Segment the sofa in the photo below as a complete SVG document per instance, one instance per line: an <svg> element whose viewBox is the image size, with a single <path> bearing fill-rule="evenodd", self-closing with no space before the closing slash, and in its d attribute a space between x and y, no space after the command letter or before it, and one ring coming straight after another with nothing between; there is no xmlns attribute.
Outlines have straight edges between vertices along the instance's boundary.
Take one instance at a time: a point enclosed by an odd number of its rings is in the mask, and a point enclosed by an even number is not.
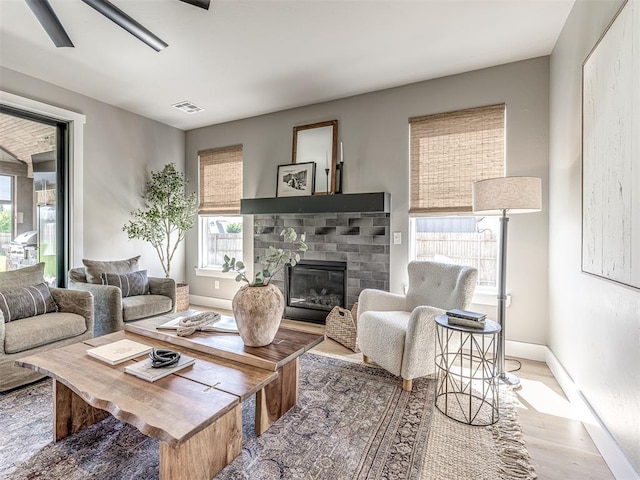
<svg viewBox="0 0 640 480"><path fill-rule="evenodd" d="M167 278L147 277L146 271L139 268L139 255L125 260L103 261L83 259L84 267L71 268L68 275L68 289L89 291L94 295L95 309L94 336L97 337L124 329L124 323L176 311L177 295L175 279Z"/></svg>
<svg viewBox="0 0 640 480"><path fill-rule="evenodd" d="M45 263L40 263L33 266L6 272L0 272L0 391L6 391L36 381L44 376L37 372L14 365L14 361L27 356L79 342L92 337L94 326L94 300L90 292L72 291L65 289L48 287L43 277ZM38 296L38 304L33 300L34 296Z"/></svg>

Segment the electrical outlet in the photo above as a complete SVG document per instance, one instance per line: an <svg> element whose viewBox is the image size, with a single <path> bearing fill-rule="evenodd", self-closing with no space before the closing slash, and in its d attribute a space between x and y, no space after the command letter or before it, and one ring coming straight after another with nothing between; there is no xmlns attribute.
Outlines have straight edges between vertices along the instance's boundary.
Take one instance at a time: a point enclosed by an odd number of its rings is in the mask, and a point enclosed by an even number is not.
<svg viewBox="0 0 640 480"><path fill-rule="evenodd" d="M214 283L214 287L215 289L219 289L220 287L220 282L217 280L215 280Z"/></svg>
<svg viewBox="0 0 640 480"><path fill-rule="evenodd" d="M397 245L402 243L402 237L401 232L393 232L393 243Z"/></svg>

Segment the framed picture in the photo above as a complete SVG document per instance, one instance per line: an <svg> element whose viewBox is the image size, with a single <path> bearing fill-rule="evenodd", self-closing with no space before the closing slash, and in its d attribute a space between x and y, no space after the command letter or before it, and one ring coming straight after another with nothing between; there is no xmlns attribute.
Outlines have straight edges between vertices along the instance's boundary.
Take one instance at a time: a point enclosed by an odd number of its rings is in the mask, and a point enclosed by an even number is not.
<svg viewBox="0 0 640 480"><path fill-rule="evenodd" d="M298 196L313 195L315 184L315 162L308 162L306 163L300 163L280 165L278 167L276 193L276 197L283 197Z"/></svg>
<svg viewBox="0 0 640 480"><path fill-rule="evenodd" d="M636 94L640 74L640 58L635 52L640 51L640 35L633 34L640 28L640 0L628 0L621 8L583 64L583 140L582 271L640 289L640 219L640 196L636 194L640 180L640 95Z"/></svg>

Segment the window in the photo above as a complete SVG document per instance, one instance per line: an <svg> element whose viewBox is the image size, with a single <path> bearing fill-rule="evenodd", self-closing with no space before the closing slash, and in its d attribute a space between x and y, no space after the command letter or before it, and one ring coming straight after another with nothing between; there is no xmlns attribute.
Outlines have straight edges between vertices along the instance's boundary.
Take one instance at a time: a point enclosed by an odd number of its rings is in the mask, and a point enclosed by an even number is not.
<svg viewBox="0 0 640 480"><path fill-rule="evenodd" d="M243 217L239 216L240 210L240 200L242 196L242 145L199 152L199 262L199 268L204 269L217 270L221 269L225 255L242 259L243 229Z"/></svg>
<svg viewBox="0 0 640 480"><path fill-rule="evenodd" d="M478 269L479 274L477 287L495 288L497 284L498 252L499 238L499 217L459 217L423 217L411 219L412 243L413 250L411 257L416 260L429 260L438 262L472 266Z"/></svg>
<svg viewBox="0 0 640 480"><path fill-rule="evenodd" d="M496 288L499 227L498 217L472 217L472 182L484 179L504 176L505 105L495 105L410 119L410 160L411 164L410 199L410 238L411 258L474 266L479 270L478 287Z"/></svg>
<svg viewBox="0 0 640 480"><path fill-rule="evenodd" d="M200 268L215 269L220 268L224 261L224 256L228 255L229 257L242 258L243 226L243 217L239 216L199 216L199 230L201 234L201 253Z"/></svg>

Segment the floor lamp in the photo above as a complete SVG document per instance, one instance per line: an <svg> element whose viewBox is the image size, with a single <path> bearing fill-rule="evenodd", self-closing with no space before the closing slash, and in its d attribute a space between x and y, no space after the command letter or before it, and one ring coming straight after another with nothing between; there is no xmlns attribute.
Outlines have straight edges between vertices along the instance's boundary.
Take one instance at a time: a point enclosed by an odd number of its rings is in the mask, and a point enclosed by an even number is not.
<svg viewBox="0 0 640 480"><path fill-rule="evenodd" d="M505 371L506 276L507 239L508 221L507 213L511 214L536 212L541 210L541 179L536 177L501 177L474 182L472 186L473 199L472 203L474 213L486 215L501 215L500 222L500 256L498 286L498 322L502 328L499 334L498 355L498 372L500 380L504 383L515 386L519 385L520 379L515 375Z"/></svg>

